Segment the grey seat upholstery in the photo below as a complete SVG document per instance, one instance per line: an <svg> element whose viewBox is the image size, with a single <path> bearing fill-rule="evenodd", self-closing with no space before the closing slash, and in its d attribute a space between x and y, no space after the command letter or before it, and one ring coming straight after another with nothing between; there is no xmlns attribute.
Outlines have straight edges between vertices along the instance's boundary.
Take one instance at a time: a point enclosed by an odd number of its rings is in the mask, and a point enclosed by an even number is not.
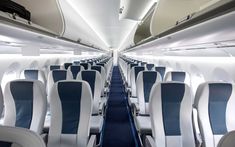
<svg viewBox="0 0 235 147"><path fill-rule="evenodd" d="M84 70L84 67L79 65L72 65L70 66L69 66L68 70L71 71L72 75L73 75L73 79L77 79L76 78L79 72Z"/></svg>
<svg viewBox="0 0 235 147"><path fill-rule="evenodd" d="M90 120L92 112L92 93L90 87L88 83L84 81L72 80L71 81L67 80L68 81L60 81L54 84L52 88L51 92L49 96L50 97L51 119L51 123L48 138L48 142L47 147L86 147L88 143L89 137L90 124Z"/></svg>
<svg viewBox="0 0 235 147"><path fill-rule="evenodd" d="M138 110L136 111L138 111L136 115L135 119L137 126L138 130L140 133L141 134L150 134L151 132L151 126L149 114L149 96L152 88L155 83L158 83L162 81L161 75L158 72L154 71L142 71L140 72L139 72L136 83L137 91L137 102L136 106Z"/></svg>
<svg viewBox="0 0 235 147"><path fill-rule="evenodd" d="M44 142L40 136L34 132L27 129L21 128L12 127L0 126L0 146L3 147L46 147Z"/></svg>
<svg viewBox="0 0 235 147"><path fill-rule="evenodd" d="M234 147L235 145L235 131L230 131L232 132L229 132L222 137L219 142L217 146L218 147Z"/></svg>
<svg viewBox="0 0 235 147"><path fill-rule="evenodd" d="M3 124L6 126L10 126L26 128L31 130L39 134L42 133L46 113L47 109L47 101L46 94L43 83L39 81L21 80L16 80L8 83L7 83L4 94L4 100L5 112Z"/></svg>
<svg viewBox="0 0 235 147"><path fill-rule="evenodd" d="M206 82L198 86L198 88L196 94L194 103L194 107L196 108L198 116L197 116L203 143L203 146L210 147L216 147L219 141L223 135L230 131L231 131L235 130L235 122L234 115L235 111L234 107L235 103L235 99L234 90L235 92L234 84L219 82Z"/></svg>
<svg viewBox="0 0 235 147"><path fill-rule="evenodd" d="M192 104L191 91L189 87L185 83L177 82L165 82L163 83L155 84L151 91L150 98L149 109L151 120L153 136L153 139L155 143L155 146L160 147L195 147L195 141L193 132L192 115Z"/></svg>
<svg viewBox="0 0 235 147"><path fill-rule="evenodd" d="M34 69L27 69L23 71L22 70L20 77L22 79L33 80L37 80L41 81L45 86L46 84L46 80L44 72L40 70Z"/></svg>

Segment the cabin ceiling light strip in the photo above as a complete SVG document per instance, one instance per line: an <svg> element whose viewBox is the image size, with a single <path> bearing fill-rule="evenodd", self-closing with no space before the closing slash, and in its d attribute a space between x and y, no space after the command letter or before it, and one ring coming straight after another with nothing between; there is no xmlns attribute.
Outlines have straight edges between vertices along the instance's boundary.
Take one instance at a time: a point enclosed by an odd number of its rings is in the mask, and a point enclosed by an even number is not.
<svg viewBox="0 0 235 147"><path fill-rule="evenodd" d="M96 31L94 26L90 23L87 21L88 20L84 18L83 15L81 15L77 8L76 9L75 4L73 4L72 0L67 0L67 2L77 13L77 14L81 16L82 18L87 24L96 34L107 47L111 47L110 46L103 37L104 36L102 36Z"/></svg>

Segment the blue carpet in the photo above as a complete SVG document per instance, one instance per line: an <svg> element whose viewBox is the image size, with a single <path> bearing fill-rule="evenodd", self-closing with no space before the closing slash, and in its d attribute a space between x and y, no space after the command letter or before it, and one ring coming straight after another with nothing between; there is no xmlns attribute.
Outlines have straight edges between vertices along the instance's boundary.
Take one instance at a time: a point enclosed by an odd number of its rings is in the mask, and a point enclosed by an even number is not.
<svg viewBox="0 0 235 147"><path fill-rule="evenodd" d="M112 78L111 82L110 91L107 110L106 111L106 116L104 128L103 133L103 139L101 142L101 146L104 147L138 147L139 142L136 136L136 131L134 127L130 113L129 108L127 105L126 94L124 90L124 88L120 72L118 67L116 65L113 70Z"/></svg>

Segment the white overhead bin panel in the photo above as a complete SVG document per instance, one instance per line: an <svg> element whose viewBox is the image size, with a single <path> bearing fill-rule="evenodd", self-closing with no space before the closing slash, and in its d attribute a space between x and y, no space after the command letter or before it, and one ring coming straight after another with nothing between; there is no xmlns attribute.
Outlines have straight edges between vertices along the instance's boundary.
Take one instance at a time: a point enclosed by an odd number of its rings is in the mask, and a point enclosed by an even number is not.
<svg viewBox="0 0 235 147"><path fill-rule="evenodd" d="M121 0L120 5L119 19L129 19L137 21L141 21L145 16L147 13L156 2L158 0Z"/></svg>
<svg viewBox="0 0 235 147"><path fill-rule="evenodd" d="M61 10L63 14L65 23L65 27L64 32L62 36L66 38L86 44L91 45L95 45L93 46L98 47L103 49L107 49L109 47L107 46L106 46L94 30L89 26L90 24L86 22L86 19L88 18L83 18L79 13L79 11L77 7L76 8L76 4L80 4L79 3L73 0L58 0Z"/></svg>

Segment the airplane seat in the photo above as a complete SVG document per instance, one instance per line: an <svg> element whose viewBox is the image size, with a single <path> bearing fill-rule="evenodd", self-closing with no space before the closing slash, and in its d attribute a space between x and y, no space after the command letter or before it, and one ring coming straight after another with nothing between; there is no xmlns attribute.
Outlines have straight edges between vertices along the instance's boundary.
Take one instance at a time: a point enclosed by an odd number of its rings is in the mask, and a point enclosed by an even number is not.
<svg viewBox="0 0 235 147"><path fill-rule="evenodd" d="M190 88L187 84L180 82L164 82L162 83L154 84L150 95L149 110L151 121L152 129L152 133L153 137L149 136L146 137L146 144L149 144L149 142L154 142L154 146L163 147L195 147L195 141L193 129L192 116L192 97Z"/></svg>
<svg viewBox="0 0 235 147"><path fill-rule="evenodd" d="M32 69L27 69L23 71L22 70L20 77L22 79L33 80L37 80L41 81L45 86L46 84L46 80L44 72L40 70Z"/></svg>
<svg viewBox="0 0 235 147"><path fill-rule="evenodd" d="M139 73L139 72L147 70L146 69L146 67L142 66L136 66L132 67L132 68L130 72L130 91L128 91L129 103L131 106L133 103L137 103L136 87L136 80Z"/></svg>
<svg viewBox="0 0 235 147"><path fill-rule="evenodd" d="M96 70L101 74L102 82L103 91L102 92L102 96L104 96L104 94L107 90L107 88L105 88L107 83L105 82L107 82L106 79L106 75L104 67L100 66L93 66L92 65L91 70Z"/></svg>
<svg viewBox="0 0 235 147"><path fill-rule="evenodd" d="M57 70L62 68L61 67L60 65L50 65L49 67L49 71L53 70Z"/></svg>
<svg viewBox="0 0 235 147"><path fill-rule="evenodd" d="M89 63L80 63L80 65L84 67L85 70L89 70L91 66Z"/></svg>
<svg viewBox="0 0 235 147"><path fill-rule="evenodd" d="M43 129L47 108L47 99L46 94L43 83L39 81L25 80L15 80L8 83L7 84L5 88L4 95L4 99L5 113L3 123L4 126L11 126L24 128L29 129L39 134L41 134Z"/></svg>
<svg viewBox="0 0 235 147"><path fill-rule="evenodd" d="M79 73L77 77L77 80L82 80L88 82L90 86L92 94L93 101L93 105L91 121L91 133L93 133L97 134L101 132L103 123L103 115L107 99L103 98L101 98L102 86L102 81L101 76L99 72L95 70L84 70Z"/></svg>
<svg viewBox="0 0 235 147"><path fill-rule="evenodd" d="M131 83L130 79L131 77L131 73L132 67L139 66L138 64L134 63L129 63L131 64L128 64L127 72L127 76L126 80L127 78L126 84L127 82L126 88L131 87Z"/></svg>
<svg viewBox="0 0 235 147"><path fill-rule="evenodd" d="M80 61L73 61L73 65L80 65Z"/></svg>
<svg viewBox="0 0 235 147"><path fill-rule="evenodd" d="M234 94L235 88L234 84L221 82L207 82L200 84L196 92L194 103L194 107L197 111L198 124L199 128L202 138L202 144L205 146L216 147L219 141L223 135L230 131L231 131L235 130L235 120L233 114L234 116L235 111L234 107L235 103L235 96Z"/></svg>
<svg viewBox="0 0 235 147"><path fill-rule="evenodd" d="M141 65L139 66L145 66L149 63L145 62L141 62Z"/></svg>
<svg viewBox="0 0 235 147"><path fill-rule="evenodd" d="M168 72L167 72L165 76L164 81L176 81L185 83L189 85L190 87L191 85L191 81L190 76L187 72L181 71L170 71Z"/></svg>
<svg viewBox="0 0 235 147"><path fill-rule="evenodd" d="M64 63L63 65L63 69L67 70L69 67L70 66L74 63Z"/></svg>
<svg viewBox="0 0 235 147"><path fill-rule="evenodd" d="M148 70L152 70L152 67L153 69L155 65L153 64L147 64L145 65L147 69Z"/></svg>
<svg viewBox="0 0 235 147"><path fill-rule="evenodd" d="M155 68L154 66L152 70L155 71L159 72L162 78L162 81L164 79L166 70L166 67L162 66L156 66Z"/></svg>
<svg viewBox="0 0 235 147"><path fill-rule="evenodd" d="M54 70L50 71L48 75L47 86L47 93L48 95L50 91L54 83L55 83L61 80L71 80L73 79L73 75L72 75L71 71L63 70Z"/></svg>
<svg viewBox="0 0 235 147"><path fill-rule="evenodd" d="M235 145L235 138L234 140L235 136L235 131L230 131L232 132L229 132L222 137L219 142L217 146L218 147L234 147Z"/></svg>
<svg viewBox="0 0 235 147"><path fill-rule="evenodd" d="M89 134L90 124L90 120L92 112L92 95L90 87L88 83L84 81L74 80L60 81L54 84L51 91L50 96L51 120L50 130L49 130L47 147L60 147L58 146L65 147L86 147L88 143L90 132ZM94 138L95 137L91 137L90 141L95 142Z"/></svg>
<svg viewBox="0 0 235 147"><path fill-rule="evenodd" d="M71 71L72 75L73 75L73 79L77 79L76 78L79 72L84 70L84 67L79 65L72 65L70 66L69 66L68 70Z"/></svg>
<svg viewBox="0 0 235 147"><path fill-rule="evenodd" d="M0 126L0 146L3 147L46 147L44 142L42 138L36 133L27 129L22 128L10 127L4 126Z"/></svg>
<svg viewBox="0 0 235 147"><path fill-rule="evenodd" d="M134 117L138 131L141 134L151 134L151 123L149 115L149 96L152 88L155 83L158 83L162 81L161 75L158 72L154 71L142 71L140 72L139 73L136 82L137 99L137 103L138 104L134 105Z"/></svg>

